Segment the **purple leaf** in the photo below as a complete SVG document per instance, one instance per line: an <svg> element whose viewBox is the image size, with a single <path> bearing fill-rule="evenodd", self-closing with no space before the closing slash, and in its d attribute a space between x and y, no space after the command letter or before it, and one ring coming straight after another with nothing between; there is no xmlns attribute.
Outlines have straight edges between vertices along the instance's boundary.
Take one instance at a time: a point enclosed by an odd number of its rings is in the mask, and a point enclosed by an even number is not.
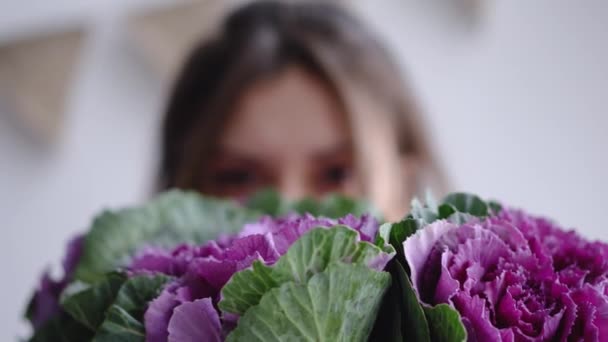
<svg viewBox="0 0 608 342"><path fill-rule="evenodd" d="M174 310L168 326L168 342L197 342L204 341L211 342L222 341L222 328L218 314L209 298L205 298L196 300L192 302L187 302L177 306Z"/></svg>

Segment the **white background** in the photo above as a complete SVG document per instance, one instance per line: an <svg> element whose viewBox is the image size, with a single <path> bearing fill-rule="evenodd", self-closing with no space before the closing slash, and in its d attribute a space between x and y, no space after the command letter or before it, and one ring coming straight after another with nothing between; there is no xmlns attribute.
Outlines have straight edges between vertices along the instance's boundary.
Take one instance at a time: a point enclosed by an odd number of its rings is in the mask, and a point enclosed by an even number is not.
<svg viewBox="0 0 608 342"><path fill-rule="evenodd" d="M356 6L396 53L407 72L427 112L427 120L437 149L455 189L463 189L502 200L554 218L568 227L575 227L586 236L608 240L608 231L604 229L604 199L608 193L608 115L608 2L557 0L518 1L479 0L485 5L477 24L471 26L450 6L441 1L386 0L354 2ZM14 340L28 331L19 317L40 271L48 265L58 266L67 238L87 226L93 214L106 206L115 207L138 202L147 196L154 171L157 131L165 88L143 65L126 41L123 22L127 12L146 1L101 0L82 2L77 0L19 1L0 0L0 43L30 32L77 21L87 22L88 38L72 88L65 134L58 146L47 148L35 144L14 125L0 103L0 258L0 341Z"/></svg>

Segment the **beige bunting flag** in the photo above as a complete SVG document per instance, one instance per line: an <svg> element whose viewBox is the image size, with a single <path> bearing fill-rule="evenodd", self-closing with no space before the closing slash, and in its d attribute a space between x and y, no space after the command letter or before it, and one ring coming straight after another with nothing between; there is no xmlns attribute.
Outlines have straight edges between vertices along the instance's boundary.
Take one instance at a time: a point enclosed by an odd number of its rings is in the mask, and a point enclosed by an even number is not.
<svg viewBox="0 0 608 342"><path fill-rule="evenodd" d="M66 108L66 100L83 43L83 32L75 30L67 32L48 34L28 38L0 46L0 102L4 110L17 121L18 125L23 127L36 139L43 143L54 143L60 135Z"/></svg>
<svg viewBox="0 0 608 342"><path fill-rule="evenodd" d="M209 0L207 1L197 1L180 3L147 10L133 16L129 21L129 30L131 38L145 62L150 65L154 72L160 75L161 79L165 81L171 80L175 73L194 44L202 38L212 35L226 13L236 5L246 2L242 0Z"/></svg>

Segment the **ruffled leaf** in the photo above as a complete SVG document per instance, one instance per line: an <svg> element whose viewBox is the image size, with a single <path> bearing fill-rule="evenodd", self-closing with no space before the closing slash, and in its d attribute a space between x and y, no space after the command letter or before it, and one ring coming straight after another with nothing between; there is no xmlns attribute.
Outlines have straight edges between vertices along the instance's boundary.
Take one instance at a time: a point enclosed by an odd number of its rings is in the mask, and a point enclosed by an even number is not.
<svg viewBox="0 0 608 342"><path fill-rule="evenodd" d="M122 285L115 298L112 304L107 311L105 319L99 328L95 336L94 341L143 341L145 338L145 331L143 321L143 316L149 302L158 296L164 287L172 278L164 275L140 275L129 279Z"/></svg>
<svg viewBox="0 0 608 342"><path fill-rule="evenodd" d="M446 221L438 221L429 225L428 225L411 236L404 241L403 246L404 253L411 272L411 280L415 287L419 287L419 278L435 243L448 231L455 228L456 226Z"/></svg>
<svg viewBox="0 0 608 342"><path fill-rule="evenodd" d="M118 292L113 304L121 307L122 308L138 320L142 320L144 312L151 300L157 297L164 287L173 278L168 276L159 274L155 275L139 275L131 278L124 283Z"/></svg>
<svg viewBox="0 0 608 342"><path fill-rule="evenodd" d="M125 274L114 272L108 274L101 280L91 285L73 285L67 289L62 300L62 308L77 322L88 329L88 334L95 333L94 341L139 341L144 331L142 321L144 312L149 302L159 294L163 287L171 278L163 275L140 275L128 279ZM69 321L62 320L65 327L60 329L70 329ZM79 340L83 339L85 335L81 335Z"/></svg>
<svg viewBox="0 0 608 342"><path fill-rule="evenodd" d="M315 274L305 283L288 282L267 292L258 304L249 309L239 321L237 328L229 335L227 341L283 341L288 340L311 341L365 341L369 335L384 293L389 286L391 279L388 273L374 271L363 265L349 265L337 262L328 266L325 271Z"/></svg>
<svg viewBox="0 0 608 342"><path fill-rule="evenodd" d="M75 279L90 283L102 277L106 273L126 264L133 253L145 245L153 245L165 247L171 247L181 243L201 243L217 237L218 233L235 233L247 222L252 222L260 216L257 212L238 206L236 203L203 197L195 193L174 190L161 195L144 206L114 211L107 211L98 216L94 221L90 231L85 238L83 254L75 270Z"/></svg>
<svg viewBox="0 0 608 342"><path fill-rule="evenodd" d="M292 281L303 284L316 274L324 271L327 266L334 262L340 261L355 264L361 264L381 270L394 254L394 250L389 247L389 253L367 242L359 241L359 234L353 229L342 226L337 226L330 229L313 229L296 241L274 266L268 267L258 262L254 262L253 269L239 272L222 288L222 299L219 304L220 309L235 314L243 314L252 306L258 304L263 295L271 289L287 282Z"/></svg>
<svg viewBox="0 0 608 342"><path fill-rule="evenodd" d="M118 341L123 342L141 342L145 341L145 332L144 325L140 321L136 319L120 306L112 305L106 313L107 318L97 332L92 341L95 342L114 342Z"/></svg>

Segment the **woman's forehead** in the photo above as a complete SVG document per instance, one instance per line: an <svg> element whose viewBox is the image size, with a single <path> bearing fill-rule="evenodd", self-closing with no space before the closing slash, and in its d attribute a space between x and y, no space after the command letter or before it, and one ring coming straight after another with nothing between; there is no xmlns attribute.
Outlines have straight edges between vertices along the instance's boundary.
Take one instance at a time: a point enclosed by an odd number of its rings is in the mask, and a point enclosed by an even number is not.
<svg viewBox="0 0 608 342"><path fill-rule="evenodd" d="M343 107L335 94L321 81L298 67L290 67L272 79L260 81L244 92L235 107L235 111L220 140L220 149L232 151L243 154L321 154L329 151L342 150L350 143L350 130Z"/></svg>

